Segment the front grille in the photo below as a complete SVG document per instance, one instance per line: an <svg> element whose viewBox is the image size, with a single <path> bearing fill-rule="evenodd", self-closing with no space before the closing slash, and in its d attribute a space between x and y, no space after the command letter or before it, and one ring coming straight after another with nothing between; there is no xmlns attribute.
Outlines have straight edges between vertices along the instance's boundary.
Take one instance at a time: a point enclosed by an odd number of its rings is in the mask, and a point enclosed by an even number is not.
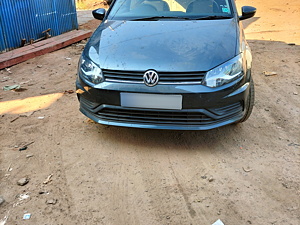
<svg viewBox="0 0 300 225"><path fill-rule="evenodd" d="M88 108L86 109L92 110L98 106L99 106L99 104L94 102L90 101L87 99L83 97L80 98L80 103L83 108Z"/></svg>
<svg viewBox="0 0 300 225"><path fill-rule="evenodd" d="M210 109L210 111L217 115L221 116L239 113L240 112L242 112L243 108L241 103L240 102L236 102L238 103L233 104L218 108Z"/></svg>
<svg viewBox="0 0 300 225"><path fill-rule="evenodd" d="M159 72L158 70L159 78L159 83L157 84L201 84L202 81L206 73L204 72ZM103 69L102 71L106 81L112 82L131 83L143 83L143 76L145 72L146 71L125 71L111 70L107 70Z"/></svg>
<svg viewBox="0 0 300 225"><path fill-rule="evenodd" d="M121 109L105 108L97 113L102 119L109 120L129 122L147 123L164 124L202 124L211 122L212 118L209 117L202 113L196 112L190 112L186 111L186 112L155 110L146 110L148 111L143 110L127 109Z"/></svg>
<svg viewBox="0 0 300 225"><path fill-rule="evenodd" d="M127 123L148 124L156 124L161 125L165 124L180 125L197 125L195 126L208 125L218 123L240 115L241 115L243 108L240 102L224 107L220 108L208 109L194 109L172 110L146 109L131 108L127 108L116 106L102 105L90 110L95 116L101 120Z"/></svg>

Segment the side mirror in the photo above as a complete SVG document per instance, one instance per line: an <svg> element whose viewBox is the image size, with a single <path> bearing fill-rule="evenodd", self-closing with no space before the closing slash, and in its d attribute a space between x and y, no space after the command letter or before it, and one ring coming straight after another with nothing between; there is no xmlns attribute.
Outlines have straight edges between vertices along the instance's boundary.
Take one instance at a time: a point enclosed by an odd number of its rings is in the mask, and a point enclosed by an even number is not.
<svg viewBox="0 0 300 225"><path fill-rule="evenodd" d="M105 16L106 10L102 8L94 10L93 9L92 13L95 19L102 20L103 20L104 16Z"/></svg>
<svg viewBox="0 0 300 225"><path fill-rule="evenodd" d="M240 20L244 20L250 18L254 16L256 12L256 8L249 6L243 6L242 9L242 16L239 17Z"/></svg>

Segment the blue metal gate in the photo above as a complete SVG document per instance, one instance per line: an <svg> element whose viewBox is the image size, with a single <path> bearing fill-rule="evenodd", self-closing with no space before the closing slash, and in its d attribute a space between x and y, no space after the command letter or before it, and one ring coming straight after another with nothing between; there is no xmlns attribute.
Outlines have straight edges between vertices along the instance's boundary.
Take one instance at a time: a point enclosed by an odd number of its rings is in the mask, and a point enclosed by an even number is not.
<svg viewBox="0 0 300 225"><path fill-rule="evenodd" d="M5 49L5 45L4 40L3 31L1 21L0 19L0 53L1 51L1 50ZM1 20L1 16L0 18Z"/></svg>
<svg viewBox="0 0 300 225"><path fill-rule="evenodd" d="M46 33L44 31L48 29L52 29L47 33L52 36L56 36L71 30L78 29L78 25L77 18L75 0L0 0L0 52L7 51L21 46L21 44L23 39L23 44L31 41L35 41L45 37Z"/></svg>

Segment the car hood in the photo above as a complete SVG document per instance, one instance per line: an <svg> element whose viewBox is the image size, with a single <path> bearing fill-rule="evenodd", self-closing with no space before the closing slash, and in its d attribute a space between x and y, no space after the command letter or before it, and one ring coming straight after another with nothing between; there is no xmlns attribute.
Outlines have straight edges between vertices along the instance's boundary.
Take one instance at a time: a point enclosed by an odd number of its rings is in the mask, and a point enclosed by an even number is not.
<svg viewBox="0 0 300 225"><path fill-rule="evenodd" d="M153 69L159 71L175 71L179 72L186 71L207 71L217 66L234 57L237 53L237 27L235 19L226 19L224 20L175 21L107 21L101 24L94 33L86 47L85 51L102 69L144 71L149 69Z"/></svg>

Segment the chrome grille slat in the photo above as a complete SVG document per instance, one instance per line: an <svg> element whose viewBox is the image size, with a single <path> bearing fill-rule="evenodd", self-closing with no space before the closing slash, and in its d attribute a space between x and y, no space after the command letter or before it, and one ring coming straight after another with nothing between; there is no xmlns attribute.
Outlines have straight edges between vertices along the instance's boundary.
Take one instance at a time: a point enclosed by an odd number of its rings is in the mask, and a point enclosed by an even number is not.
<svg viewBox="0 0 300 225"><path fill-rule="evenodd" d="M121 81L117 79L105 79L106 81L113 82L125 83L136 84L143 84L143 81L137 80L136 81L130 80L123 80Z"/></svg>
<svg viewBox="0 0 300 225"><path fill-rule="evenodd" d="M106 70L102 70L103 72L104 73L108 75L130 75L135 76L133 75L138 76L143 75L143 73L142 72L130 71L120 71Z"/></svg>
<svg viewBox="0 0 300 225"><path fill-rule="evenodd" d="M185 82L199 80L203 79L200 77L183 77L185 78L179 77L181 78L177 77L160 77L160 81L168 81L172 80L173 82L173 80L177 82L180 81Z"/></svg>

